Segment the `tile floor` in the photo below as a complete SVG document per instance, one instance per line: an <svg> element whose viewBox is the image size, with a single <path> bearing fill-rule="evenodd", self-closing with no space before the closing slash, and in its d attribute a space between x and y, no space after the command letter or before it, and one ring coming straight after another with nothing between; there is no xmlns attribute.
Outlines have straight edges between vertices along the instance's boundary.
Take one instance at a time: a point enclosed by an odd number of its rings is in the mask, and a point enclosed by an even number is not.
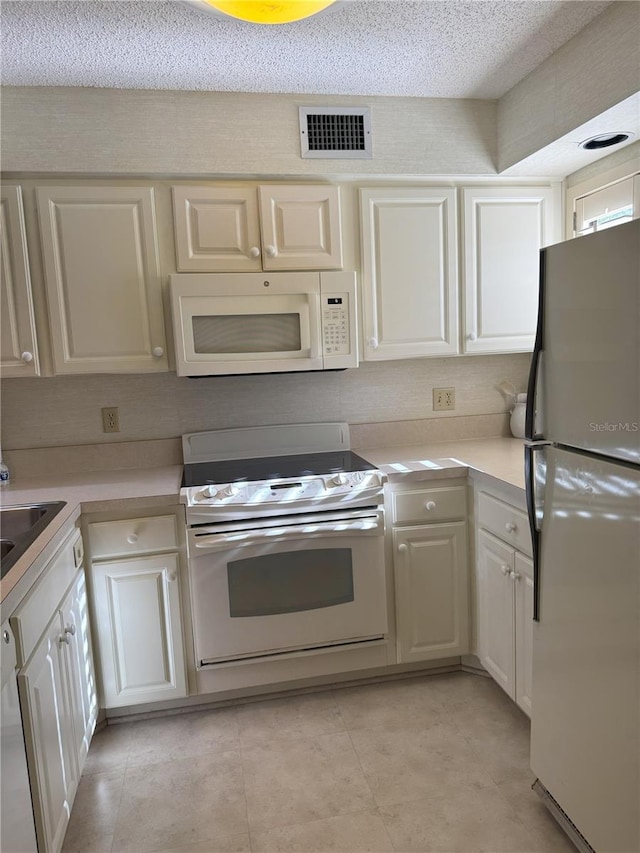
<svg viewBox="0 0 640 853"><path fill-rule="evenodd" d="M528 720L490 679L464 673L418 677L256 702L240 706L109 726L93 738L62 853L145 853L243 853L247 851L289 851L293 853L451 851L458 853L576 853L530 788L533 778L528 768Z"/></svg>

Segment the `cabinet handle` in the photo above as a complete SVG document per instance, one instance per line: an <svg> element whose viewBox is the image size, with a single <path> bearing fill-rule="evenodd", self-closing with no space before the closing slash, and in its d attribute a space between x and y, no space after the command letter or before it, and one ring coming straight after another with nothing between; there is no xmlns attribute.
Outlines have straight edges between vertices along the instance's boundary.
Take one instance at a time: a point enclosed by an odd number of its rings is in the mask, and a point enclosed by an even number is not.
<svg viewBox="0 0 640 853"><path fill-rule="evenodd" d="M517 530L517 526L515 523L511 522L507 522L505 525L507 532L512 533L516 531Z"/></svg>
<svg viewBox="0 0 640 853"><path fill-rule="evenodd" d="M378 339L374 337L373 337L369 339L368 344L370 348L374 350L378 349L379 345Z"/></svg>
<svg viewBox="0 0 640 853"><path fill-rule="evenodd" d="M403 553L407 551L408 550L408 546L406 544L402 543L398 545L398 552Z"/></svg>
<svg viewBox="0 0 640 853"><path fill-rule="evenodd" d="M158 346L158 347L153 348L152 353L153 356L157 358L161 358L164 354L164 350L163 348Z"/></svg>
<svg viewBox="0 0 640 853"><path fill-rule="evenodd" d="M30 351L26 351L21 354L21 358L23 362L27 363L27 364L33 361L33 355Z"/></svg>
<svg viewBox="0 0 640 853"><path fill-rule="evenodd" d="M500 568L503 575L505 576L511 573L511 571L507 565L503 564Z"/></svg>
<svg viewBox="0 0 640 853"><path fill-rule="evenodd" d="M134 533L132 533L127 536L127 541L129 544L133 544L137 543L138 539L138 534Z"/></svg>
<svg viewBox="0 0 640 853"><path fill-rule="evenodd" d="M67 635L75 636L76 632L76 626L72 624L65 626L64 630L64 634Z"/></svg>
<svg viewBox="0 0 640 853"><path fill-rule="evenodd" d="M261 253L260 248L256 246L252 246L249 250L249 253L250 257L255 258L259 258Z"/></svg>
<svg viewBox="0 0 640 853"><path fill-rule="evenodd" d="M475 342L477 339L477 334L474 332L469 332L467 336L467 339L472 342Z"/></svg>
<svg viewBox="0 0 640 853"><path fill-rule="evenodd" d="M277 253L277 251L276 247L272 245L267 245L265 251L268 257L276 257Z"/></svg>
<svg viewBox="0 0 640 853"><path fill-rule="evenodd" d="M436 507L436 502L432 500L430 500L425 503L425 508L427 511L431 511L435 509Z"/></svg>
<svg viewBox="0 0 640 853"><path fill-rule="evenodd" d="M513 581L519 581L521 577L521 575L514 571L510 571L510 576Z"/></svg>

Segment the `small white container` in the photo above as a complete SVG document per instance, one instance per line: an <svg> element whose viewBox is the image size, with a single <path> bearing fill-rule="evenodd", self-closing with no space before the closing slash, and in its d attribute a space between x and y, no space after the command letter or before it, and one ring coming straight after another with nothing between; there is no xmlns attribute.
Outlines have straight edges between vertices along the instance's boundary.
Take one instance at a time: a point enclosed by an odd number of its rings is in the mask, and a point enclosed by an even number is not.
<svg viewBox="0 0 640 853"><path fill-rule="evenodd" d="M526 393L517 394L515 407L511 411L510 427L512 435L517 438L525 438L525 426L526 404L527 397Z"/></svg>
<svg viewBox="0 0 640 853"><path fill-rule="evenodd" d="M0 487L3 486L8 485L10 481L10 473L8 468L4 462L0 458Z"/></svg>

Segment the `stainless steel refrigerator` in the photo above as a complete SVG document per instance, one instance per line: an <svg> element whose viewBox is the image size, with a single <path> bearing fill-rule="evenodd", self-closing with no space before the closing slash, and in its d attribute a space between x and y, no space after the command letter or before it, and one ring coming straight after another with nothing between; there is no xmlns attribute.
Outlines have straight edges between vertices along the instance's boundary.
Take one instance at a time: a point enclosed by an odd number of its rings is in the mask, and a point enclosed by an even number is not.
<svg viewBox="0 0 640 853"><path fill-rule="evenodd" d="M581 850L603 853L637 853L640 849L640 219L542 250L539 319L528 392L526 464L528 506L534 544L534 612L531 761L538 792Z"/></svg>

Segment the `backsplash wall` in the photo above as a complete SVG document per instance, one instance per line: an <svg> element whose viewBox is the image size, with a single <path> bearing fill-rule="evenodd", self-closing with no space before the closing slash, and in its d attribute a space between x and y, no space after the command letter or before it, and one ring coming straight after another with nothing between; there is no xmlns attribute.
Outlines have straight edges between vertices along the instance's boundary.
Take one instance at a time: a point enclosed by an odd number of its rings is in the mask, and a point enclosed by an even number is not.
<svg viewBox="0 0 640 853"><path fill-rule="evenodd" d="M526 390L529 354L521 354L363 363L359 368L340 372L291 374L193 379L179 378L173 373L142 375L100 375L4 380L2 399L2 450L8 450L172 438L190 432L210 429L298 422L343 420L353 425L506 413L508 404L496 386L508 380L520 391ZM432 388L455 387L457 408L452 413L432 412ZM121 432L114 434L102 433L101 407L118 406Z"/></svg>

